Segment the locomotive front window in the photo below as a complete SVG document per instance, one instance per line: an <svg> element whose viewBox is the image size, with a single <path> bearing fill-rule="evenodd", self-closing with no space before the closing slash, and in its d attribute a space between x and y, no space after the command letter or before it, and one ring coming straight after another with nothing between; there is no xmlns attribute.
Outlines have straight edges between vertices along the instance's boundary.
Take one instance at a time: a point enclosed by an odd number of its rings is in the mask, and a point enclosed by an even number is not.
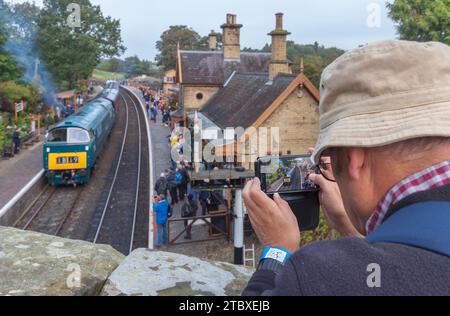
<svg viewBox="0 0 450 316"><path fill-rule="evenodd" d="M52 131L48 134L47 141L47 142L51 143L62 142L67 142L67 129L57 129Z"/></svg>
<svg viewBox="0 0 450 316"><path fill-rule="evenodd" d="M68 131L68 137L67 142L71 144L88 143L90 142L90 138L89 134L86 130L75 128L69 128Z"/></svg>
<svg viewBox="0 0 450 316"><path fill-rule="evenodd" d="M47 141L49 143L55 143L62 142L72 144L80 144L89 143L91 139L88 132L82 129L76 128L62 128L60 129L56 129L52 131L48 134Z"/></svg>

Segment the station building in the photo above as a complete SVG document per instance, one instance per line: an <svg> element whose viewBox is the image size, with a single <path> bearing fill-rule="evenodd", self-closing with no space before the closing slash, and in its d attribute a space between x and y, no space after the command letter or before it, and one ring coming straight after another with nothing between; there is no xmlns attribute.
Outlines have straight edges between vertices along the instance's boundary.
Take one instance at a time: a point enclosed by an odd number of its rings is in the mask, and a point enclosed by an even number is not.
<svg viewBox="0 0 450 316"><path fill-rule="evenodd" d="M276 29L269 33L272 38L272 52L241 52L240 41L240 32L243 25L237 24L236 15L227 14L226 23L222 25L223 33L223 50L217 50L217 38L215 33L211 32L209 42L210 51L195 51L177 50L177 66L176 75L180 88L180 107L184 113L185 118L192 125L194 120L201 119L203 128L223 130L231 128L242 128L246 131L245 135L246 139L237 139L223 146L223 155L227 152L226 147L234 146L237 153L237 144L252 137L248 134L256 133L258 138L267 138L269 142L279 142L276 147L272 144L258 145L270 148L278 148L277 152L266 152L272 155L293 155L304 154L315 144L320 131L319 122L319 92L303 72L303 61L300 74L292 74L290 63L287 56L287 37L290 33L283 29L283 13L276 13ZM248 168L253 168L252 162L261 150L252 147L247 143L245 149L246 158L242 165ZM275 139L270 135L263 135L264 131L269 130L274 127L279 129L279 138Z"/></svg>

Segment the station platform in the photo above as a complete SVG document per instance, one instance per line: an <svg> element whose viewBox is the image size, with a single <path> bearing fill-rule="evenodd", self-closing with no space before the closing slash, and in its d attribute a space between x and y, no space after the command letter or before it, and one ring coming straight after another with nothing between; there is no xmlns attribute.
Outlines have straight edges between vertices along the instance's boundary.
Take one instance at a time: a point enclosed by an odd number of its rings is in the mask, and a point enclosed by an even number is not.
<svg viewBox="0 0 450 316"><path fill-rule="evenodd" d="M25 185L29 182L43 169L42 162L42 148L43 142L41 141L26 149L22 149L20 153L13 158L5 159L0 159L0 209L4 207Z"/></svg>

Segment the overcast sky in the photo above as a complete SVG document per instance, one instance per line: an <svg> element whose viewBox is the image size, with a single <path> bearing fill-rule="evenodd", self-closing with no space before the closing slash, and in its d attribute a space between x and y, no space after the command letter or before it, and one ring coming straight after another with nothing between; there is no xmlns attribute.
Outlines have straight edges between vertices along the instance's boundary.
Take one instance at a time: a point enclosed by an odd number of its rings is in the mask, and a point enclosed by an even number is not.
<svg viewBox="0 0 450 316"><path fill-rule="evenodd" d="M201 35L207 35L210 30L221 31L220 27L225 21L226 12L237 14L238 23L245 25L241 31L241 47L262 48L271 38L266 34L274 29L275 21L274 13L285 12L284 24L285 28L292 33L289 39L301 44L309 44L316 41L326 46L335 46L347 50L369 42L396 38L396 33L392 21L388 18L384 0L171 0L167 1L157 0L91 0L92 3L100 5L104 14L121 20L122 36L127 49L125 56L137 54L139 57L153 60L157 53L155 44L164 30L168 29L169 25L189 25ZM381 10L378 23L377 7ZM36 4L41 4L43 0L36 0ZM12 0L17 3L25 0Z"/></svg>

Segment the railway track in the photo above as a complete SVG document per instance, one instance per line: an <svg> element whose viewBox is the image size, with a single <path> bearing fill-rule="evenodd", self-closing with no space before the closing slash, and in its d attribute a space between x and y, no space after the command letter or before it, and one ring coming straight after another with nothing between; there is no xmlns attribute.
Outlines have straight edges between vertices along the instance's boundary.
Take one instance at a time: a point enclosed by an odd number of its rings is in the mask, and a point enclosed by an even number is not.
<svg viewBox="0 0 450 316"><path fill-rule="evenodd" d="M35 199L31 202L22 215L14 224L14 227L24 230L30 230L55 236L59 236L65 224L80 200L84 187L76 188L78 189L62 187L58 188L47 185Z"/></svg>
<svg viewBox="0 0 450 316"><path fill-rule="evenodd" d="M95 233L90 241L101 244L109 244L119 251L127 255L138 247L146 247L146 235L148 231L146 216L148 216L148 209L146 201L149 200L148 193L148 164L144 163L143 159L148 148L145 127L145 121L146 117L134 96L122 89L121 93L122 103L126 110L125 126L120 153L114 168L111 183L108 189L105 201L98 209L99 220L92 223L95 228Z"/></svg>
<svg viewBox="0 0 450 316"><path fill-rule="evenodd" d="M47 185L28 206L17 221L11 226L24 230L34 231L46 234L68 238L82 239L99 244L108 244L126 255L136 248L148 247L150 197L148 196L150 182L149 173L149 145L146 126L146 115L135 95L123 89L121 92L120 115L113 133L101 159L99 164L104 164L106 160L111 160L110 165L100 173L96 172L94 176L87 185L75 188L71 187L55 187ZM111 155L109 159L105 159L107 154Z"/></svg>

